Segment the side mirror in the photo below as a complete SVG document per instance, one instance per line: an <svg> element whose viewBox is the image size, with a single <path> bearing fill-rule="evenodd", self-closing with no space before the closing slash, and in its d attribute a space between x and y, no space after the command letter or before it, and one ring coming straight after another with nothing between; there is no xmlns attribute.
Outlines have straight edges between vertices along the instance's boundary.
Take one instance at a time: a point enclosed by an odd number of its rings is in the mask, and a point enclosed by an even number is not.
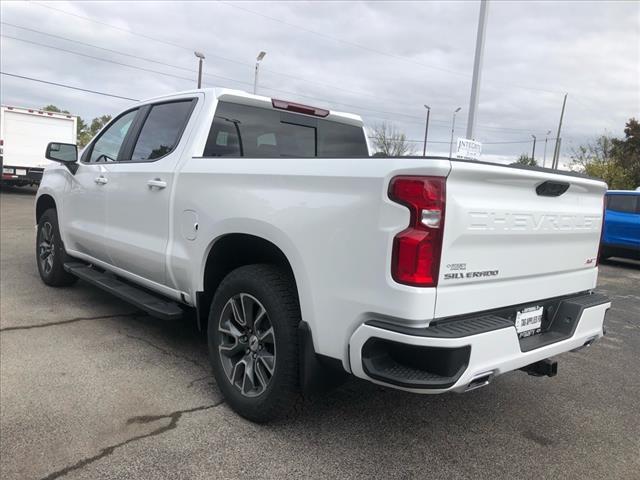
<svg viewBox="0 0 640 480"><path fill-rule="evenodd" d="M74 175L77 170L78 152L76 144L71 144L54 142L50 142L47 146L45 154L45 158L64 164Z"/></svg>
<svg viewBox="0 0 640 480"><path fill-rule="evenodd" d="M60 143L56 142L52 142L47 145L45 156L48 159L62 163L75 163L78 159L77 145L73 144Z"/></svg>

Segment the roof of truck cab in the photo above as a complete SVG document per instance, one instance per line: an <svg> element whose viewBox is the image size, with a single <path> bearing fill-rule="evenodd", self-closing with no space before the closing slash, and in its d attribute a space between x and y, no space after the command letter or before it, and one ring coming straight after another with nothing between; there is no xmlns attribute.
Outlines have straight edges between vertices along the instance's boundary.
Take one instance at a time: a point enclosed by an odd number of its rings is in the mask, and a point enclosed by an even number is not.
<svg viewBox="0 0 640 480"><path fill-rule="evenodd" d="M255 95L244 91L225 88L203 88L177 92L167 95L163 95L145 100L139 103L145 103L171 97L196 93L212 94L219 100L224 101L262 108L274 109L272 102L272 97L268 97L259 95ZM322 119L348 124L359 127L363 127L364 123L361 117L358 115L345 112L341 112L325 108L331 113ZM286 99L278 99L280 100L289 101ZM314 107L319 107L315 104ZM296 114L305 115L300 113Z"/></svg>
<svg viewBox="0 0 640 480"><path fill-rule="evenodd" d="M605 193L608 195L612 194L617 195L640 195L640 190L636 189L637 190L609 190Z"/></svg>

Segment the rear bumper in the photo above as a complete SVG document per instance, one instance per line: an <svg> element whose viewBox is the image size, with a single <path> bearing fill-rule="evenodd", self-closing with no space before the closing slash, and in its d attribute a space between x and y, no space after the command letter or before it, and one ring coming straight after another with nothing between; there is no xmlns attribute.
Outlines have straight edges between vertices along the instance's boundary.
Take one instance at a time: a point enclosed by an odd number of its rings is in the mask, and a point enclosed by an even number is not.
<svg viewBox="0 0 640 480"><path fill-rule="evenodd" d="M401 327L378 321L367 322L356 330L350 340L350 355L351 369L354 375L384 385L418 393L442 393L448 391L462 392L477 384L478 379L486 380L498 375L589 344L603 336L605 313L611 304L608 298L599 294L584 294L546 302L554 308L543 324L544 333L523 339L518 338L509 310L461 318L448 319L435 325L420 329Z"/></svg>
<svg viewBox="0 0 640 480"><path fill-rule="evenodd" d="M7 165L2 165L2 180L6 182L13 183L35 184L39 184L42 178L44 170L43 168L27 167L18 167Z"/></svg>

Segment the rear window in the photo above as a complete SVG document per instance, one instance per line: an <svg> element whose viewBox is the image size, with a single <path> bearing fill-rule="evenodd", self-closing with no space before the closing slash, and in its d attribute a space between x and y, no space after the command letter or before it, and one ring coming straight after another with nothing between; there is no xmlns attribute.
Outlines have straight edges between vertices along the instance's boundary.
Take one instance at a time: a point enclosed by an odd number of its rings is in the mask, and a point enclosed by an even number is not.
<svg viewBox="0 0 640 480"><path fill-rule="evenodd" d="M154 105L151 109L147 117L137 140L132 157L132 161L142 161L153 160L162 157L172 151L177 144L185 127L192 109L192 99L186 100Z"/></svg>
<svg viewBox="0 0 640 480"><path fill-rule="evenodd" d="M322 119L287 112L223 102L219 102L205 148L204 156L260 157L359 157L368 156L366 142L362 128Z"/></svg>
<svg viewBox="0 0 640 480"><path fill-rule="evenodd" d="M621 195L613 194L607 196L607 209L614 211L628 213L635 213L639 212L638 198L640 198L639 196L631 195Z"/></svg>

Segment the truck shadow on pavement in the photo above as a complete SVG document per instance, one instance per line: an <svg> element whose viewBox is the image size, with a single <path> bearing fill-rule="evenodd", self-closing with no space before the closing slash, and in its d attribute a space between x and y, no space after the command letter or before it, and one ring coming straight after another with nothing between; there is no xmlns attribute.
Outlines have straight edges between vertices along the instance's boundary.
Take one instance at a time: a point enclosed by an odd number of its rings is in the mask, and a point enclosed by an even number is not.
<svg viewBox="0 0 640 480"><path fill-rule="evenodd" d="M487 387L464 394L424 396L384 388L352 377L338 388L305 401L288 418L263 426L245 421L225 405L210 370L206 339L191 315L179 322L164 322L143 314L83 281L68 289L51 289L40 283L33 259L34 232L31 219L12 206L11 196L3 197L3 221L12 228L3 230L2 339L2 426L0 475L4 478L58 478L83 469L82 478L145 478L166 468L164 477L203 478L242 478L423 478L429 474L434 478L637 478L639 416L638 411L638 336L637 263L614 259L602 264L601 283L616 297L608 318L608 335L587 350L562 355L557 378L536 378L517 371L499 377ZM16 197L32 209L31 188L13 188Z"/></svg>
<svg viewBox="0 0 640 480"><path fill-rule="evenodd" d="M58 478L102 461L121 448L143 448L144 440L152 438L158 448L169 448L165 442L194 428L191 417L195 415L208 426L209 434L194 441L193 450L214 448L218 441L228 442L225 432L232 430L237 441L244 445L250 439L249 453L269 449L272 457L287 462L288 472L297 471L301 477L318 477L330 470L332 477L356 468L360 475L375 478L420 478L424 465L437 464L443 479L450 468L451 478L474 478L481 471L485 478L501 476L508 471L521 479L534 474L554 476L551 470L539 467L559 448L571 450L577 438L583 446L600 441L604 414L607 403L600 394L590 399L593 388L579 380L581 395L576 397L578 387L571 375L562 373L552 379L536 379L518 371L498 378L488 387L461 395L451 394L424 396L388 389L351 377L342 386L307 400L285 419L266 425L257 425L244 420L225 406L210 369L205 335L199 331L192 315L179 322L161 321L139 312L60 320L55 325L75 323L81 332L63 334L71 340L96 329L100 339L113 337L116 341L109 343L110 355L118 356L118 349L129 353L117 367L139 372L148 370L148 375L156 377L158 391L146 390L147 395L162 396L167 388L173 390L171 398L157 411L122 411L115 423L119 425L117 435L102 437L86 457L76 455L43 478ZM246 452L241 456L245 469L261 470L260 455L246 457ZM222 463L233 462L235 444L232 440L220 454ZM2 331L47 328L54 323L7 327ZM579 455L586 471L597 466L577 450L571 453ZM118 387L125 391L132 386L125 380L118 380ZM113 304L116 300L100 295L98 302ZM76 287L91 291L95 288L80 282ZM597 373L589 379L597 383ZM173 372L164 380L162 373ZM298 459L289 459L293 451Z"/></svg>
<svg viewBox="0 0 640 480"><path fill-rule="evenodd" d="M601 261L601 264L610 266L614 267L618 267L633 270L640 270L640 260L629 259L617 257L612 257Z"/></svg>
<svg viewBox="0 0 640 480"><path fill-rule="evenodd" d="M247 425L271 434L287 436L298 433L329 436L338 441L341 435L359 435L364 442L386 444L396 435L401 435L408 430L421 433L423 440L443 435L455 442L455 437L483 436L487 430L494 430L502 424L503 434L511 436L521 426L521 436L525 441L547 446L556 442L539 430L534 434L532 429L549 413L543 403L535 403L524 413L520 406L530 402L533 391L544 396L539 387L539 382L550 384L555 379L533 379L520 371L506 377L500 377L489 387L465 394L419 395L382 387L350 376L345 383L335 389L308 398L286 418L267 425L254 425L227 409L230 422ZM221 399L221 394L212 375L208 357L206 334L198 330L195 318L191 315L178 322L160 321L141 312L130 316L120 317L116 325L118 333L141 344L141 348L150 348L159 355L182 362L186 366L184 375L190 378L186 389L196 388L209 390L212 401ZM202 374L194 376L194 371Z"/></svg>
<svg viewBox="0 0 640 480"><path fill-rule="evenodd" d="M0 191L4 194L19 195L34 196L37 192L37 186L26 186L20 187L4 185L0 185Z"/></svg>

